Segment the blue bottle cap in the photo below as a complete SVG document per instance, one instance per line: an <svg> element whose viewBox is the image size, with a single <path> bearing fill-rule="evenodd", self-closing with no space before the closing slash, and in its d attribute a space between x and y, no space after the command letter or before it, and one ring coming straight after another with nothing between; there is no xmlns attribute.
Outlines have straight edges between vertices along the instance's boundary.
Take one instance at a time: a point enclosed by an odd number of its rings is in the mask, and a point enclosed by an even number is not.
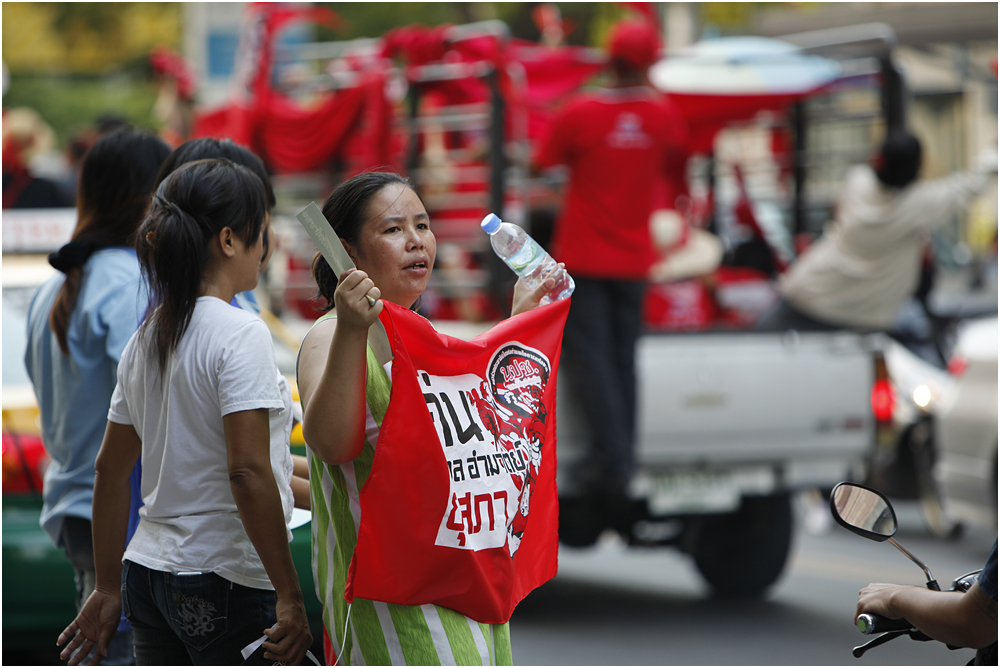
<svg viewBox="0 0 1000 668"><path fill-rule="evenodd" d="M490 213L485 217L481 223L482 229L491 235L498 231L502 223L501 219L495 213Z"/></svg>

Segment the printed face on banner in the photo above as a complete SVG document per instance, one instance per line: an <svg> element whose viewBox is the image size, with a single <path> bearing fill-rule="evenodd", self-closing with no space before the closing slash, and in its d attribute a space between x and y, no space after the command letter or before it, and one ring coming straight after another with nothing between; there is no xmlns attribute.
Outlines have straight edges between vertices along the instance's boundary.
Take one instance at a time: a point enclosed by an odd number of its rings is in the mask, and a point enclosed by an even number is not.
<svg viewBox="0 0 1000 668"><path fill-rule="evenodd" d="M551 369L548 357L515 341L498 346L488 365L485 378L472 374L456 376L434 376L419 370L417 376L438 435L448 468L450 483L449 499L434 544L477 551L507 545L511 556L517 551L527 522L532 494L542 462L548 412L543 400Z"/></svg>

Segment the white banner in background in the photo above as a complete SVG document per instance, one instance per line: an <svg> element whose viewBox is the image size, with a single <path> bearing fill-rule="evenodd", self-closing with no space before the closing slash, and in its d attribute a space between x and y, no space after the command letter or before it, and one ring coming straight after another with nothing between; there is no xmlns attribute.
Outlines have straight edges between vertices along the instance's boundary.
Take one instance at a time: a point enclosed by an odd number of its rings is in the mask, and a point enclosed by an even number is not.
<svg viewBox="0 0 1000 668"><path fill-rule="evenodd" d="M56 209L4 209L2 215L2 253L47 253L56 251L63 245L69 242L77 221L77 214L75 208L60 208Z"/></svg>

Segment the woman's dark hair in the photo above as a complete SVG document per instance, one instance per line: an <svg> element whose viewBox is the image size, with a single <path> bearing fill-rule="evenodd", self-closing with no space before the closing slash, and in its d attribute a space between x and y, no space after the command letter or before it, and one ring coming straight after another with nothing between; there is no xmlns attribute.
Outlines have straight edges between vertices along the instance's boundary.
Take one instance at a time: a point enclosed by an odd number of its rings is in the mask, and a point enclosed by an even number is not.
<svg viewBox="0 0 1000 668"><path fill-rule="evenodd" d="M337 235L353 246L357 245L363 225L368 220L367 209L370 202L383 188L395 184L403 185L415 191L415 187L408 179L393 172L366 172L346 180L335 188L322 207L322 212ZM312 273L318 287L318 295L327 302L320 309L327 312L334 307L334 295L339 279L321 254L317 252L312 262Z"/></svg>
<svg viewBox="0 0 1000 668"><path fill-rule="evenodd" d="M102 136L85 154L80 171L77 199L78 221L70 242L50 257L50 263L65 274L66 278L55 300L49 319L50 326L63 353L68 354L67 333L71 316L78 298L84 266L90 255L100 248L131 245L132 239L146 212L154 188L157 171L170 151L169 146L158 137L147 132L126 128Z"/></svg>
<svg viewBox="0 0 1000 668"><path fill-rule="evenodd" d="M247 148L228 139L200 138L185 142L172 151L162 165L156 179L157 186L171 173L184 164L198 160L217 158L227 159L236 164L246 167L255 173L264 185L267 199L268 211L274 210L276 200L270 176L262 160ZM270 243L269 232L266 228L263 240L265 257L267 256Z"/></svg>
<svg viewBox="0 0 1000 668"><path fill-rule="evenodd" d="M269 210L274 208L276 201L269 174L262 160L249 149L228 139L198 138L183 143L171 152L161 166L156 178L157 185L183 164L203 159L222 158L246 167L255 173L264 185Z"/></svg>
<svg viewBox="0 0 1000 668"><path fill-rule="evenodd" d="M209 241L227 226L247 245L255 243L260 234L268 210L265 189L259 177L247 168L224 159L209 159L186 163L170 174L160 185L153 199L149 213L138 231L136 247L143 273L150 287L152 312L142 325L143 335L151 337L161 373L187 328L200 291L204 268L210 256Z"/></svg>
<svg viewBox="0 0 1000 668"><path fill-rule="evenodd" d="M896 130L889 134L881 148L876 163L876 175L880 182L889 187L896 188L903 188L915 180L920 170L922 159L922 149L919 140L910 132L903 130Z"/></svg>

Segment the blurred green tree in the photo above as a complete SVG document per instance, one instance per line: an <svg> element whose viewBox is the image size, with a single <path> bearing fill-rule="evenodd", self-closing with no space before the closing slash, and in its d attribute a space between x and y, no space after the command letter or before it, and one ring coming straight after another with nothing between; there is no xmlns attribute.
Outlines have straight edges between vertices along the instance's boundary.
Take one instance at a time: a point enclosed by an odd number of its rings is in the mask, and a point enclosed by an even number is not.
<svg viewBox="0 0 1000 668"><path fill-rule="evenodd" d="M183 32L183 8L180 2L75 2L63 3L5 2L2 6L3 58L11 73L11 86L4 98L4 107L27 105L36 109L54 128L63 142L107 110L117 112L139 126L152 127L155 123L151 112L155 96L146 59L151 48L160 44L179 49ZM317 37L320 41L380 36L392 28L418 23L430 26L499 19L509 24L513 36L535 42L541 37L531 15L538 2L338 2L325 4L345 20L343 28L336 33L319 27ZM610 2L557 3L563 18L573 27L566 40L571 45L601 46L609 25L630 11L626 4Z"/></svg>
<svg viewBox="0 0 1000 668"><path fill-rule="evenodd" d="M3 59L13 73L40 72L49 73L96 74L120 67L133 59L145 56L153 46L162 44L176 48L180 45L182 19L180 3L148 3L138 2L104 3L99 2L41 3L3 3Z"/></svg>
<svg viewBox="0 0 1000 668"><path fill-rule="evenodd" d="M390 2L334 2L323 3L345 20L344 28L337 33L322 28L317 37L322 40L378 37L393 28L417 23L432 26L447 24L461 24L497 18L508 24L514 37L534 41L540 39L539 31L532 18L532 12L539 2L462 2L440 3ZM571 22L574 27L566 42L575 45L599 46L609 25L628 12L628 8L620 3L608 2L557 3L564 20Z"/></svg>
<svg viewBox="0 0 1000 668"><path fill-rule="evenodd" d="M64 143L103 113L110 111L123 116L138 127L156 128L152 113L155 96L146 59L151 48L160 44L177 48L182 34L182 9L179 3L150 3L134 2L112 3L49 3L9 2L2 5L3 58L11 73L10 87L3 99L3 107L29 106L38 111L54 128L60 141Z"/></svg>

